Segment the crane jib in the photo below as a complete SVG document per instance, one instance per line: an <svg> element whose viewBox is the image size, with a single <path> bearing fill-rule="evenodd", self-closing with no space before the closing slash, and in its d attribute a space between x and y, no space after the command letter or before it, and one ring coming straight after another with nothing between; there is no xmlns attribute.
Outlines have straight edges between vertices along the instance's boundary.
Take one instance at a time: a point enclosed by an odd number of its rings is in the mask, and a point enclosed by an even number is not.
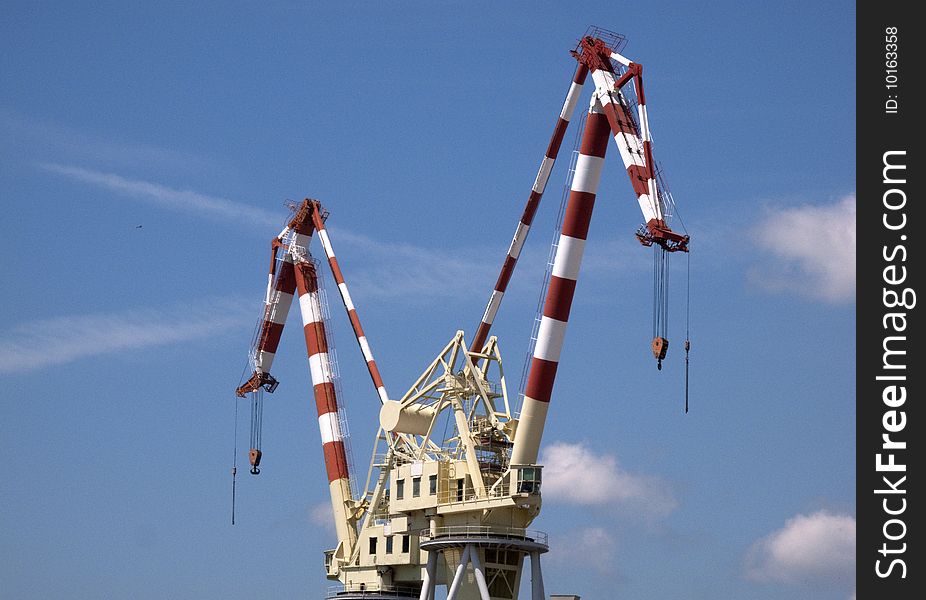
<svg viewBox="0 0 926 600"><path fill-rule="evenodd" d="M235 392L251 400L251 441L248 457L252 474L260 473L263 394L275 392L279 384L271 370L292 303L299 304L311 384L337 546L325 552L326 576L343 584L337 597L435 600L435 585L447 585L449 597L516 598L525 557L531 560L531 598L545 598L539 556L550 548L545 533L526 529L541 511L542 467L539 454L608 148L613 139L644 220L633 235L654 254L652 353L660 370L669 350L668 325L669 257L683 251L690 261L689 241L662 171L655 161L641 65L623 56L624 36L591 27L572 52L577 64L480 323L469 345L459 330L400 398L389 397L326 227L328 214L316 199L291 205L292 216L271 243L271 259L261 316L252 342L249 368ZM524 376L522 406L515 407L508 395L498 338L490 334L556 164L568 128L588 82L593 88L587 113L581 114L577 149L573 152ZM317 238L335 283L380 406L378 429L364 487L357 486L324 287L308 245ZM685 409L687 413L690 339L685 331ZM237 458L237 436L232 486L232 520L234 525Z"/></svg>

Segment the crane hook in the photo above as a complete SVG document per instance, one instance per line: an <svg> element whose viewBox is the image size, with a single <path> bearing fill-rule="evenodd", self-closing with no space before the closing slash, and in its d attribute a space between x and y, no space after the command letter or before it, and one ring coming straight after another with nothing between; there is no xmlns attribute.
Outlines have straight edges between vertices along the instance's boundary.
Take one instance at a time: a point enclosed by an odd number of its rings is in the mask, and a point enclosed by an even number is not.
<svg viewBox="0 0 926 600"><path fill-rule="evenodd" d="M259 466L262 455L262 453L259 449L253 448L249 452L249 461L252 466L250 473L253 475L258 475L260 472Z"/></svg>
<svg viewBox="0 0 926 600"><path fill-rule="evenodd" d="M667 339L658 335L653 340L651 344L651 349L653 354L657 361L657 369L662 370L662 362L667 353L669 343Z"/></svg>

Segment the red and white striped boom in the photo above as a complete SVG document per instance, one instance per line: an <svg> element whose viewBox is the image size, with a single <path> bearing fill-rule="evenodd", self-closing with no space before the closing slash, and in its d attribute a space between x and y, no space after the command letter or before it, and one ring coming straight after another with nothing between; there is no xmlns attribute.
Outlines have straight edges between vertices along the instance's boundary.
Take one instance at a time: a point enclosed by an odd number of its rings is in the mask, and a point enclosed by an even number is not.
<svg viewBox="0 0 926 600"><path fill-rule="evenodd" d="M295 274L315 401L336 530L339 542L344 543L347 548L352 548L357 535L355 522L348 512L348 504L352 499L349 468L340 422L339 408L331 365L315 266L311 260L303 260L296 265Z"/></svg>
<svg viewBox="0 0 926 600"><path fill-rule="evenodd" d="M317 200L306 199L296 208L295 213L281 233L271 241L272 252L264 310L258 334L252 347L253 373L235 392L240 397L262 389L272 393L279 383L270 373L294 294L298 295L324 458L338 538L348 555L357 539L356 512L350 509L353 505L349 465L329 353L315 264L308 250L312 234L317 232L379 400L383 404L389 398L336 256L325 223L328 214Z"/></svg>
<svg viewBox="0 0 926 600"><path fill-rule="evenodd" d="M479 352L485 343L524 244L556 160L563 140L588 74L588 68L580 63L577 68L564 101L563 106L530 193L523 213L517 227L481 323L476 332L470 347L471 352Z"/></svg>
<svg viewBox="0 0 926 600"><path fill-rule="evenodd" d="M367 338L363 330L355 307L352 300L325 227L323 215L319 210L313 210L312 215L313 223L318 233L319 239L325 253L357 341L365 361L374 386L380 399L381 403L385 404L389 399Z"/></svg>
<svg viewBox="0 0 926 600"><path fill-rule="evenodd" d="M536 464L537 457L576 285L607 146L609 130L607 119L599 105L594 105L588 115L554 262L524 396L521 415L511 455L511 465Z"/></svg>
<svg viewBox="0 0 926 600"><path fill-rule="evenodd" d="M532 464L536 462L579 273L609 136L615 141L644 218L644 224L635 235L644 246L657 245L667 252L688 251L689 236L673 231L666 221L670 196L659 187L646 108L641 65L619 54L622 37L595 30L581 39L573 54L579 65L537 180L526 207L472 346L476 350L487 336L512 273L548 176L564 133L577 98L572 94L579 91L587 73L591 74L595 87L582 139L545 299L536 343L531 360L521 413L511 456L511 465ZM622 90L632 79L639 117L634 117L628 97Z"/></svg>
<svg viewBox="0 0 926 600"><path fill-rule="evenodd" d="M278 382L269 372L272 365L296 288L293 255L284 248L284 240L290 240L290 245L304 248L308 247L314 227L310 216L311 208L304 202L280 234L271 241L271 256L264 312L257 337L252 348L252 357L254 364L254 371L251 377L235 391L239 398L262 387L271 393L276 389Z"/></svg>
<svg viewBox="0 0 926 600"><path fill-rule="evenodd" d="M546 152L483 316L470 347L473 352L481 349L487 338L516 265L558 154L561 144L589 72L596 86L595 95L602 107L611 129L644 217L644 224L636 234L639 241L646 246L657 244L669 252L688 251L688 236L673 231L666 223L664 194L658 187L642 78L642 65L631 61L620 54L623 37L593 28L572 53L579 63L568 91ZM639 119L637 123L628 108L629 102L620 90L632 79L637 100ZM622 75L617 76L612 59L625 69ZM609 38L608 43L601 39L599 33Z"/></svg>
<svg viewBox="0 0 926 600"><path fill-rule="evenodd" d="M294 256L306 255L312 234L317 231L358 344L368 368L377 395L383 404L389 399L367 338L362 328L357 311L350 296L346 282L334 252L325 224L327 214L318 200L306 199L299 206L283 231L271 241L272 251L264 313L258 335L252 348L254 371L250 378L235 391L241 397L262 387L273 393L279 382L269 373L276 353L296 287L294 271Z"/></svg>

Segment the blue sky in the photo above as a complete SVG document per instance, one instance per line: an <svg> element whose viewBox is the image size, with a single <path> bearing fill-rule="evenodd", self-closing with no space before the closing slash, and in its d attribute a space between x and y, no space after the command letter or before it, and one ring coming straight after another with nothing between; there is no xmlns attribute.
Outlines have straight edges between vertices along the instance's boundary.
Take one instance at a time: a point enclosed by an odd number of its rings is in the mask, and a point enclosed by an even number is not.
<svg viewBox="0 0 926 600"><path fill-rule="evenodd" d="M541 453L547 464L543 513L534 526L550 533L553 550L544 563L548 591L587 598L846 599L854 595L855 477L855 138L854 7L835 2L717 3L362 3L321 6L310 3L4 3L0 20L0 305L0 450L5 459L0 494L0 581L8 598L315 598L326 589L320 555L335 537L324 519L327 490L299 325L287 329L273 372L282 383L265 407L263 475L239 477L238 525L229 525L234 395L263 296L269 241L287 216L284 201L316 196L330 209L329 230L391 396L400 396L457 329L474 332L550 135L575 64L567 52L590 24L628 36L625 54L646 67L647 102L656 150L693 240L691 258L691 413L683 414L684 260L673 263L669 360L658 373L650 355L652 257L631 238L641 218L615 149L610 148ZM494 329L516 387L565 175L560 160ZM379 408L346 320L333 304L335 333L357 467L364 471ZM578 565L567 544L577 539L594 559Z"/></svg>

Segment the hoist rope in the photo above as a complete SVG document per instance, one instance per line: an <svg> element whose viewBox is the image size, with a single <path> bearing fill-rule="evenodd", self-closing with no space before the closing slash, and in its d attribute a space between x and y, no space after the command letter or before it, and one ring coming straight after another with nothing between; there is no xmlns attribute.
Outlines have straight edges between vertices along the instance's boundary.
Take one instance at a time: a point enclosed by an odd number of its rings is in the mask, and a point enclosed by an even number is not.
<svg viewBox="0 0 926 600"><path fill-rule="evenodd" d="M668 322L668 282L669 278L668 259L668 253L660 246L654 244L653 264L654 272L653 297L653 337L667 338Z"/></svg>
<svg viewBox="0 0 926 600"><path fill-rule="evenodd" d="M662 311L662 330L664 334L663 337L667 337L668 329L669 311L668 307L669 287L669 255L670 253L662 249L661 255L662 255L663 288Z"/></svg>
<svg viewBox="0 0 926 600"><path fill-rule="evenodd" d="M654 338L660 333L656 321L656 313L658 312L659 302L659 269L657 265L657 259L659 252L659 246L653 246L653 336Z"/></svg>
<svg viewBox="0 0 926 600"><path fill-rule="evenodd" d="M690 252L687 253L686 298L686 329L685 352L685 413L688 414L689 404L689 362L690 340Z"/></svg>
<svg viewBox="0 0 926 600"><path fill-rule="evenodd" d="M236 486L237 465L238 451L237 437L238 431L238 399L237 395L234 399L235 404L234 419L234 440L233 444L234 448L233 455L232 480L231 518L231 524L235 525Z"/></svg>
<svg viewBox="0 0 926 600"><path fill-rule="evenodd" d="M263 399L263 389L259 388L251 393L251 414L250 445L251 449L261 451L262 435ZM260 473L256 467L250 471L254 474Z"/></svg>

